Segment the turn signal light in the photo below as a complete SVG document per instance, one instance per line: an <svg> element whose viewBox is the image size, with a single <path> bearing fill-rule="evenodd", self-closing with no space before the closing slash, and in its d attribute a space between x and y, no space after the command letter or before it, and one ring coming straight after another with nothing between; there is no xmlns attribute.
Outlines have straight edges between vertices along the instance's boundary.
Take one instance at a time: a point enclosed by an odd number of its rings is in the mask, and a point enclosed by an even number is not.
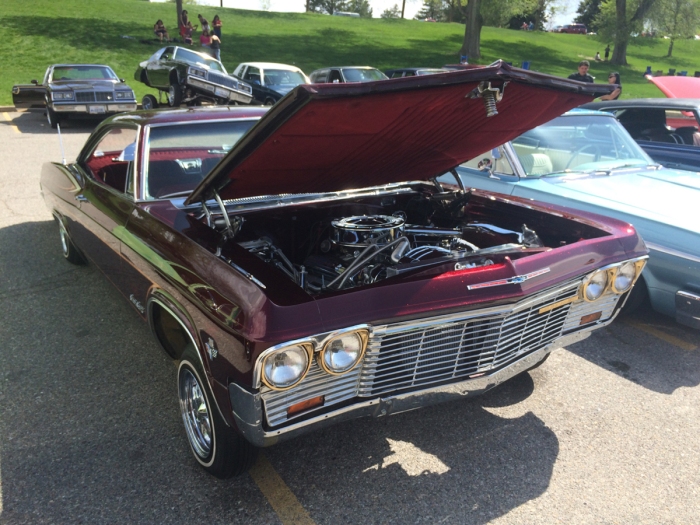
<svg viewBox="0 0 700 525"><path fill-rule="evenodd" d="M312 398L290 406L287 410L287 416L288 418L298 413L314 408L318 407L323 405L325 401L325 396L319 396Z"/></svg>

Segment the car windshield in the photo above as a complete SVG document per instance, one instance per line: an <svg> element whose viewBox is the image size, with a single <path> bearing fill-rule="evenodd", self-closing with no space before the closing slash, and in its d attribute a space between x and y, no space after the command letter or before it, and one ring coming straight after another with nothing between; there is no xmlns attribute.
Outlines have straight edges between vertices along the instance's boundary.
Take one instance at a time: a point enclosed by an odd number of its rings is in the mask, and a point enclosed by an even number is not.
<svg viewBox="0 0 700 525"><path fill-rule="evenodd" d="M372 68L370 69L343 68L342 71L346 81L349 82L365 82L383 80L389 78L380 71Z"/></svg>
<svg viewBox="0 0 700 525"><path fill-rule="evenodd" d="M555 119L523 134L512 141L513 146L527 177L537 177L574 172L607 170L633 166L647 166L653 162L636 143L616 119L601 115L567 115Z"/></svg>
<svg viewBox="0 0 700 525"><path fill-rule="evenodd" d="M303 74L297 71L293 71L276 69L266 69L264 72L265 85L292 85L294 86L307 83Z"/></svg>
<svg viewBox="0 0 700 525"><path fill-rule="evenodd" d="M166 198L188 194L201 182L240 139L255 123L257 119L248 120L192 122L150 127L146 146L145 185L147 198L152 199Z"/></svg>
<svg viewBox="0 0 700 525"><path fill-rule="evenodd" d="M212 57L208 57L179 47L176 52L175 59L193 65L205 66L213 70L227 74L226 70L222 64Z"/></svg>
<svg viewBox="0 0 700 525"><path fill-rule="evenodd" d="M98 80L118 80L117 75L108 66L92 66L75 65L71 66L62 66L53 68L52 81Z"/></svg>

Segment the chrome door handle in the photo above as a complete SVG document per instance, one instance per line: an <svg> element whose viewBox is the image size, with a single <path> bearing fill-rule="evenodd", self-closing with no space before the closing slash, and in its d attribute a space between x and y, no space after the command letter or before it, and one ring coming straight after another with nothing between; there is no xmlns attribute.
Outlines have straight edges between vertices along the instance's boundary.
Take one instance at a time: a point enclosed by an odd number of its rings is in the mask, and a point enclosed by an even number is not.
<svg viewBox="0 0 700 525"><path fill-rule="evenodd" d="M76 200L80 202L89 202L89 199L83 195L81 194L79 194L75 196L75 200Z"/></svg>

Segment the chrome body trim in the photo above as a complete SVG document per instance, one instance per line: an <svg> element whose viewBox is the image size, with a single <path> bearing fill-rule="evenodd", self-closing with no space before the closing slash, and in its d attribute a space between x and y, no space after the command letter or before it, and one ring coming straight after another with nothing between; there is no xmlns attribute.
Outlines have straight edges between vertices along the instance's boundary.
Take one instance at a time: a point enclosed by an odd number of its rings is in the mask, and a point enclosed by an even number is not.
<svg viewBox="0 0 700 525"><path fill-rule="evenodd" d="M700 256L691 254L677 250L665 247L651 242L645 241L646 246L651 250L656 251L695 262L700 263Z"/></svg>
<svg viewBox="0 0 700 525"><path fill-rule="evenodd" d="M676 320L680 323L696 329L700 329L700 294L681 290L676 293L675 301L676 311Z"/></svg>
<svg viewBox="0 0 700 525"><path fill-rule="evenodd" d="M233 415L238 429L245 438L253 444L260 447L269 446L285 440L341 422L362 417L380 417L399 413L444 402L481 394L536 365L556 348L586 339L598 325L561 338L549 345L523 357L494 373L452 384L432 387L404 394L393 395L366 400L275 430L264 430L263 425L262 397L260 393L251 393L232 382L229 386L229 393L233 410Z"/></svg>

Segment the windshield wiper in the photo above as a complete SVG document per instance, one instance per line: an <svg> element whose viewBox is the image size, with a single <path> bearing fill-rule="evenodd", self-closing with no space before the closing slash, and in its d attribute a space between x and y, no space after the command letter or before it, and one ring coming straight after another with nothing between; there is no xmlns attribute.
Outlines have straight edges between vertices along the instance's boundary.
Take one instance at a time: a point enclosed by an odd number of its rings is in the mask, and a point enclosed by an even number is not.
<svg viewBox="0 0 700 525"><path fill-rule="evenodd" d="M186 191L175 192L170 194L162 195L164 196L159 196L158 199L166 199L175 197L180 196L185 196L191 194L193 190L184 190Z"/></svg>

